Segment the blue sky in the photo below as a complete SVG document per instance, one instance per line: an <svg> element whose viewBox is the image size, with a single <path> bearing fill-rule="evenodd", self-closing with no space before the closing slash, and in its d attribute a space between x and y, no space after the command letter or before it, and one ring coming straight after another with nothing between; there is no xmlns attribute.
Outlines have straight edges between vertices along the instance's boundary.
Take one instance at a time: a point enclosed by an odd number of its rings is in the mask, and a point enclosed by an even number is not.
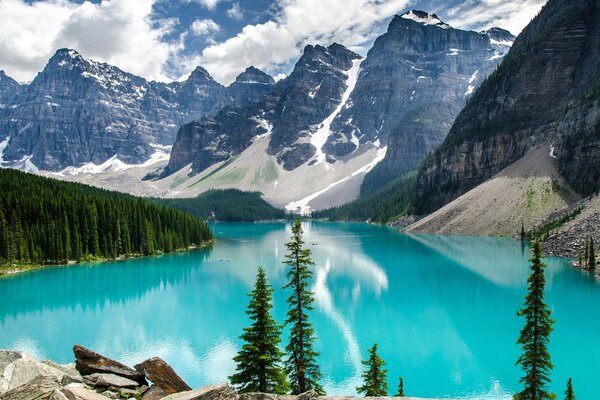
<svg viewBox="0 0 600 400"><path fill-rule="evenodd" d="M435 13L446 22L457 28L481 30L493 26L500 26L517 34L540 9L546 0L102 0L0 0L0 68L19 81L29 81L42 69L50 56L60 47L73 48L89 58L114 64L125 70L154 80L169 81L183 78L198 65L202 65L221 83L228 84L250 64L280 78L288 74L306 44L329 44L336 41L364 55L376 37L384 32L393 15L412 9L419 9Z"/></svg>

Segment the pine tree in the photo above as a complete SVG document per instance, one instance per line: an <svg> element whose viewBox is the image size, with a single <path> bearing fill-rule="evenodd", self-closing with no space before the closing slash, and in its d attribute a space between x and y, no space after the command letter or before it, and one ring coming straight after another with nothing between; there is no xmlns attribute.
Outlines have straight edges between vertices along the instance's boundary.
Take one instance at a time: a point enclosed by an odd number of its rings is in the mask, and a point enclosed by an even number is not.
<svg viewBox="0 0 600 400"><path fill-rule="evenodd" d="M398 390L397 395L396 393L395 397L403 397L405 396L404 389L404 382L402 377L399 377Z"/></svg>
<svg viewBox="0 0 600 400"><path fill-rule="evenodd" d="M524 222L522 221L521 231L520 236L521 241L524 241L526 237L526 234L524 226Z"/></svg>
<svg viewBox="0 0 600 400"><path fill-rule="evenodd" d="M594 274L596 269L596 265L594 239L590 238L589 250L588 269L591 274Z"/></svg>
<svg viewBox="0 0 600 400"><path fill-rule="evenodd" d="M368 350L369 354L369 358L367 360L363 360L362 363L367 369L362 373L363 385L356 388L357 392L365 395L365 397L378 397L387 396L388 389L387 378L387 370L384 368L386 364L377 354L377 342ZM401 383L403 385L402 380Z"/></svg>
<svg viewBox="0 0 600 400"><path fill-rule="evenodd" d="M230 377L231 384L237 385L239 392L255 392L285 394L289 389L285 374L280 364L283 354L279 349L281 329L271 315L273 290L268 282L263 268L259 267L253 291L249 294L251 298L246 312L253 322L249 327L245 328L240 338L245 342L242 348L234 358L236 365L236 373Z"/></svg>
<svg viewBox="0 0 600 400"><path fill-rule="evenodd" d="M572 378L569 378L567 382L567 387L565 393L565 400L576 400L572 383Z"/></svg>
<svg viewBox="0 0 600 400"><path fill-rule="evenodd" d="M550 373L553 367L548 349L549 337L553 329L553 322L550 311L544 301L545 278L544 274L545 264L541 261L542 253L540 242L535 241L533 248L533 254L531 260L531 273L528 279L528 289L523 308L516 314L525 318L525 324L516 343L521 345L523 352L516 362L521 366L525 374L519 381L524 385L524 389L513 397L517 400L542 400L555 398L553 394L548 392L547 385L550 381Z"/></svg>
<svg viewBox="0 0 600 400"><path fill-rule="evenodd" d="M300 219L296 219L292 226L292 239L286 245L288 252L285 256L285 262L290 268L287 274L289 281L283 288L289 288L292 292L286 301L289 307L285 324L290 327L289 343L286 347L287 357L285 364L285 370L290 380L292 394L300 394L312 389L322 395L326 394L319 383L321 376L320 368L315 361L319 354L313 350L314 330L309 320L307 312L313 309L313 296L309 288L309 282L312 276L310 268L313 264L310 250L303 247L302 230Z"/></svg>

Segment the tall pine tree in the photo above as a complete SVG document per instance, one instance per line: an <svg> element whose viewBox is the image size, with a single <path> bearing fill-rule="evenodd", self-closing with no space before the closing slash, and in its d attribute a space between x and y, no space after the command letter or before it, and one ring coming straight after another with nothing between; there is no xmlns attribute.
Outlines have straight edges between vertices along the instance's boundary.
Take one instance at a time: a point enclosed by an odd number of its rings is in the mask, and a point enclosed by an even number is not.
<svg viewBox="0 0 600 400"><path fill-rule="evenodd" d="M378 397L387 396L388 389L387 378L387 370L383 368L387 364L378 356L377 351L378 346L376 342L368 351L369 353L369 358L362 361L363 365L367 368L362 374L363 381L363 385L356 388L357 392L365 395L365 397ZM403 385L402 379L401 384Z"/></svg>
<svg viewBox="0 0 600 400"><path fill-rule="evenodd" d="M567 382L567 387L565 393L565 400L576 400L572 383L572 378L569 378Z"/></svg>
<svg viewBox="0 0 600 400"><path fill-rule="evenodd" d="M405 396L404 387L404 382L402 377L399 377L398 390L396 395L394 396L399 397L403 397Z"/></svg>
<svg viewBox="0 0 600 400"><path fill-rule="evenodd" d="M320 369L316 362L318 354L313 348L313 343L315 339L313 327L309 320L307 312L313 309L313 295L309 289L309 285L312 274L311 267L313 263L310 250L303 247L304 243L302 239L303 232L299 218L292 224L292 237L290 242L286 243L287 251L284 263L290 267L287 275L289 282L283 287L292 291L287 299L288 307L287 318L285 322L290 329L289 342L286 347L287 357L285 364L285 370L290 380L292 394L299 394L314 389L318 394L325 395L324 391L319 382L321 375Z"/></svg>
<svg viewBox="0 0 600 400"><path fill-rule="evenodd" d="M254 288L250 295L250 300L246 312L252 321L251 325L245 329L240 338L245 342L242 348L234 358L236 365L236 373L230 377L231 383L237 386L239 392L256 392L282 394L288 393L289 388L284 371L280 365L283 354L279 349L281 329L271 315L273 290L268 282L263 268L259 267Z"/></svg>
<svg viewBox="0 0 600 400"><path fill-rule="evenodd" d="M554 395L548 392L547 385L550 381L550 373L553 367L548 349L549 337L553 329L553 322L550 311L544 301L545 279L544 273L545 265L541 260L542 252L540 243L536 241L533 246L533 254L531 260L531 273L528 279L528 290L523 307L516 315L525 318L525 324L516 343L521 345L523 351L516 364L522 367L525 374L519 381L524 385L523 390L514 396L514 400L536 400L555 399Z"/></svg>
<svg viewBox="0 0 600 400"><path fill-rule="evenodd" d="M595 247L594 240L594 239L590 237L589 248L588 269L591 274L594 274L596 269Z"/></svg>

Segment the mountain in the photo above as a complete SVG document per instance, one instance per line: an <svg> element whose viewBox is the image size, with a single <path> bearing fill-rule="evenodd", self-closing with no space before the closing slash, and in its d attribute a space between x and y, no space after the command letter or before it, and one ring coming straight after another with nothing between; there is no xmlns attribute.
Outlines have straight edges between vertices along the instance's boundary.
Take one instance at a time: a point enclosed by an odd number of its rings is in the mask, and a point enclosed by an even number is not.
<svg viewBox="0 0 600 400"><path fill-rule="evenodd" d="M13 99L20 89L21 85L16 81L10 77L2 70L0 70L0 109L4 109L8 106L6 105L11 103Z"/></svg>
<svg viewBox="0 0 600 400"><path fill-rule="evenodd" d="M458 116L442 146L426 161L420 171L418 181L418 212L427 213L440 207L483 182L518 160L532 150L550 142L549 152L566 182L579 193L586 195L600 189L600 39L600 0L549 0L538 15L521 33L500 66L478 89Z"/></svg>
<svg viewBox="0 0 600 400"><path fill-rule="evenodd" d="M433 14L411 11L392 20L386 33L378 38L364 59L339 44L328 46L307 46L291 74L276 84L272 92L260 101L247 107L226 107L216 114L183 125L178 132L168 165L161 174L163 178L177 173L180 180L210 174L212 183L204 182L205 188L249 184L248 190L261 190L272 203L295 208L304 197L303 208L318 208L351 200L357 196L364 176L379 162L387 169L386 174L394 178L415 167L443 140L456 116L476 87L499 63L514 38L509 32L496 28L483 32L464 31L450 27ZM293 180L301 188L289 204L281 203L290 199L288 194L259 182L253 185L243 177L261 173L256 165L243 164L224 179L214 179L212 171L236 167L242 154L251 152L257 157L256 142L266 143L260 157L266 163L275 162L276 178L271 183Z"/></svg>
<svg viewBox="0 0 600 400"><path fill-rule="evenodd" d="M60 48L30 84L22 86L5 105L0 125L1 139L9 138L2 156L4 166L20 166L36 170L60 171L70 166L78 167L85 163L101 164L115 156L124 163L137 164L149 160L160 146L172 145L177 128L184 123L215 112L227 105L243 106L258 100L273 87L273 82L262 78L264 82L259 85L243 79L237 84L226 88L212 79L209 73L201 67L196 68L184 82L168 83L151 82L110 65L86 59L74 50ZM15 90L12 84L0 91L8 93ZM5 87L1 76L0 89Z"/></svg>

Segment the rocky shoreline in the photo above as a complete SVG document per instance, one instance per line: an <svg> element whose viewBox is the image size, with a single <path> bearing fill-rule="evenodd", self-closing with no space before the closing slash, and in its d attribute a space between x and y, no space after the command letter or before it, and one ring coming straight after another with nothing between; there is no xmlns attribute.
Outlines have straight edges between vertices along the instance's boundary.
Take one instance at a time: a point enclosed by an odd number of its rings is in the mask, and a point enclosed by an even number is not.
<svg viewBox="0 0 600 400"><path fill-rule="evenodd" d="M49 360L39 361L23 352L12 350L0 350L0 400L109 400L114 399L159 400L336 400L353 400L352 396L318 396L313 390L299 395L277 395L261 393L238 393L234 387L227 383L210 385L193 390L166 362L158 357L154 357L132 367L127 366L117 361L110 359L80 345L74 345L73 349L75 360L73 364L61 365ZM411 397L397 397L393 399L419 400Z"/></svg>

